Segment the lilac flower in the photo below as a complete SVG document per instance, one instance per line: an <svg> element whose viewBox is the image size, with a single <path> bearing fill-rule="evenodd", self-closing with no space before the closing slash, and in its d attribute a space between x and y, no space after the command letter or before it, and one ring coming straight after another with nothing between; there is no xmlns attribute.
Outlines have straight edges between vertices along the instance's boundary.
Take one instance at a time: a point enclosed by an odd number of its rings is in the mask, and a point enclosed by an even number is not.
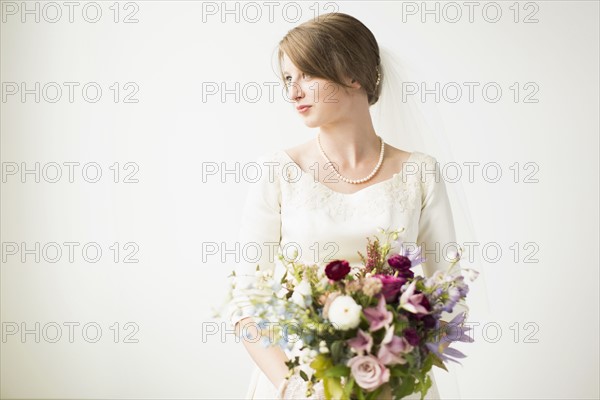
<svg viewBox="0 0 600 400"><path fill-rule="evenodd" d="M445 335L441 337L441 341L450 342L458 341L463 342L472 342L475 340L466 334L471 328L464 326L464 321L467 313L460 313L451 320L445 327Z"/></svg>
<svg viewBox="0 0 600 400"><path fill-rule="evenodd" d="M385 326L388 326L393 320L393 313L387 310L386 305L385 299L383 295L379 295L379 299L377 307L370 307L363 310L363 312L370 324L369 331L375 331Z"/></svg>
<svg viewBox="0 0 600 400"><path fill-rule="evenodd" d="M460 300L461 294L458 288L456 287L450 287L448 290L448 295L450 299L454 302L458 302Z"/></svg>
<svg viewBox="0 0 600 400"><path fill-rule="evenodd" d="M400 297L400 307L412 313L416 314L420 313L425 314L429 311L422 305L424 296L426 296L422 293L414 294L415 291L416 281L412 281L409 286L405 291Z"/></svg>
<svg viewBox="0 0 600 400"><path fill-rule="evenodd" d="M348 345L352 348L359 354L364 355L365 352L370 353L373 343L373 339L369 333L365 332L359 328L356 337L351 339L347 340Z"/></svg>
<svg viewBox="0 0 600 400"><path fill-rule="evenodd" d="M479 272L473 269L467 268L463 268L468 274L469 280L472 281L476 280L479 274Z"/></svg>
<svg viewBox="0 0 600 400"><path fill-rule="evenodd" d="M447 347L444 350L440 342L429 342L431 343L426 343L426 347L439 358L444 362L451 361L462 365L456 358L462 358L467 357L463 353L453 348Z"/></svg>
<svg viewBox="0 0 600 400"><path fill-rule="evenodd" d="M425 279L425 286L426 288L430 288L434 287L438 285L442 285L445 281L445 276L446 278L445 272L441 270L437 270L429 277Z"/></svg>
<svg viewBox="0 0 600 400"><path fill-rule="evenodd" d="M413 350L413 346L409 344L405 338L394 335L394 329L389 327L388 326L387 331L377 355L377 356L382 363L386 365L403 364L407 362L402 356L407 353Z"/></svg>

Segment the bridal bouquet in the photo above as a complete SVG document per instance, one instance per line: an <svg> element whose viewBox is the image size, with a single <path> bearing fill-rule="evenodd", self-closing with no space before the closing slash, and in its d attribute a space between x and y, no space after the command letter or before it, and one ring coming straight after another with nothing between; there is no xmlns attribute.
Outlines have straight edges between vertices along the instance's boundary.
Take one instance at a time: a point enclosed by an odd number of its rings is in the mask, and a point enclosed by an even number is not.
<svg viewBox="0 0 600 400"><path fill-rule="evenodd" d="M467 342L474 341L466 333L469 329L464 327L465 313L460 314L447 324L440 320L442 312L451 312L456 304L467 296L468 290L463 275L451 273L461 256L457 254L446 271L436 271L431 277L415 276L412 268L424 261L419 246L411 250L400 244L400 252L389 255L392 243L396 243L399 231L378 230L387 238L382 244L377 236L367 239L366 257L358 250L363 266L352 268L346 260L334 260L323 266L290 262L279 256L286 267L285 275L277 282L271 273L264 273L257 269L256 293L261 293L252 299L264 346L277 344L300 353L288 361L289 376L300 376L306 383L307 396L313 395L314 386L321 381L326 399L349 399L372 400L386 392L397 400L418 391L423 399L432 383L428 373L434 365L444 369L447 361L455 362L466 355L448 346L454 341ZM477 271L469 270L472 281L477 277ZM308 375L306 365L310 366Z"/></svg>

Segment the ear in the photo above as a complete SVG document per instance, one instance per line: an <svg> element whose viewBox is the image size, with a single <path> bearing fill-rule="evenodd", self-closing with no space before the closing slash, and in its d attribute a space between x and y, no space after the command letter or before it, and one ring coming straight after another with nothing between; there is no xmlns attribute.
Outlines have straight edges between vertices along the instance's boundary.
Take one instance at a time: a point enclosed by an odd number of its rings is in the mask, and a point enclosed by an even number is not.
<svg viewBox="0 0 600 400"><path fill-rule="evenodd" d="M351 81L347 81L347 82L352 88L357 89L361 88L361 85L357 80L353 79L349 80Z"/></svg>
<svg viewBox="0 0 600 400"><path fill-rule="evenodd" d="M351 78L346 76L344 82L348 85L355 89L357 89L361 88L361 84L354 78Z"/></svg>

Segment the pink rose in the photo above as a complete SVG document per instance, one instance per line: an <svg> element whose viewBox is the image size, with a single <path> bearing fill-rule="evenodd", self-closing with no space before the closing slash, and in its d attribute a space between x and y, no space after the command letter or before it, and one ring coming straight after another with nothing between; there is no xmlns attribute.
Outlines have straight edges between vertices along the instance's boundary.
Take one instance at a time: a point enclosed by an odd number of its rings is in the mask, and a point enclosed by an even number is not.
<svg viewBox="0 0 600 400"><path fill-rule="evenodd" d="M377 357L370 355L359 355L350 359L347 363L356 382L359 386L367 391L373 391L383 384L389 381L390 375L389 369L384 366Z"/></svg>

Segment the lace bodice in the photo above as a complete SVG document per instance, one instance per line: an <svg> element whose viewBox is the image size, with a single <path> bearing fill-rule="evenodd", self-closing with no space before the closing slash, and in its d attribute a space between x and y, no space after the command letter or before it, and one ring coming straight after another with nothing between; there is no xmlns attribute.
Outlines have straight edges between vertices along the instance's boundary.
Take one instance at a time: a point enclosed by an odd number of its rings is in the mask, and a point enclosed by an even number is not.
<svg viewBox="0 0 600 400"><path fill-rule="evenodd" d="M446 269L449 264L447 255L456 248L454 226L449 200L437 161L433 156L415 151L404 164L402 169L387 180L376 183L349 194L336 192L300 168L284 150L260 156L256 162L262 167L260 179L251 184L244 207L239 234L240 243L244 259L237 265L231 322L235 322L253 312L247 301L248 288L256 277L255 270L258 264L262 270L284 269L277 257L278 249L289 259L294 259L294 250L298 251L297 260L309 263L326 263L335 259L344 259L356 267L362 264L357 250L365 254L366 238L377 234L377 228L390 229L402 229L399 241L421 246L425 261L422 266L422 271L427 277L439 269ZM445 321L465 309L456 306L454 311Z"/></svg>
<svg viewBox="0 0 600 400"><path fill-rule="evenodd" d="M414 166L415 162L422 153L413 152L402 170L393 175L390 179L373 184L354 193L348 194L336 192L320 182L313 176L301 170L285 151L275 152L275 159L281 163L282 173L282 206L292 209L303 208L307 210L321 209L334 219L343 221L353 218L357 213L361 213L363 217L375 217L394 206L400 212L414 210L419 189L419 182L409 165ZM356 207L359 200L366 207Z"/></svg>

